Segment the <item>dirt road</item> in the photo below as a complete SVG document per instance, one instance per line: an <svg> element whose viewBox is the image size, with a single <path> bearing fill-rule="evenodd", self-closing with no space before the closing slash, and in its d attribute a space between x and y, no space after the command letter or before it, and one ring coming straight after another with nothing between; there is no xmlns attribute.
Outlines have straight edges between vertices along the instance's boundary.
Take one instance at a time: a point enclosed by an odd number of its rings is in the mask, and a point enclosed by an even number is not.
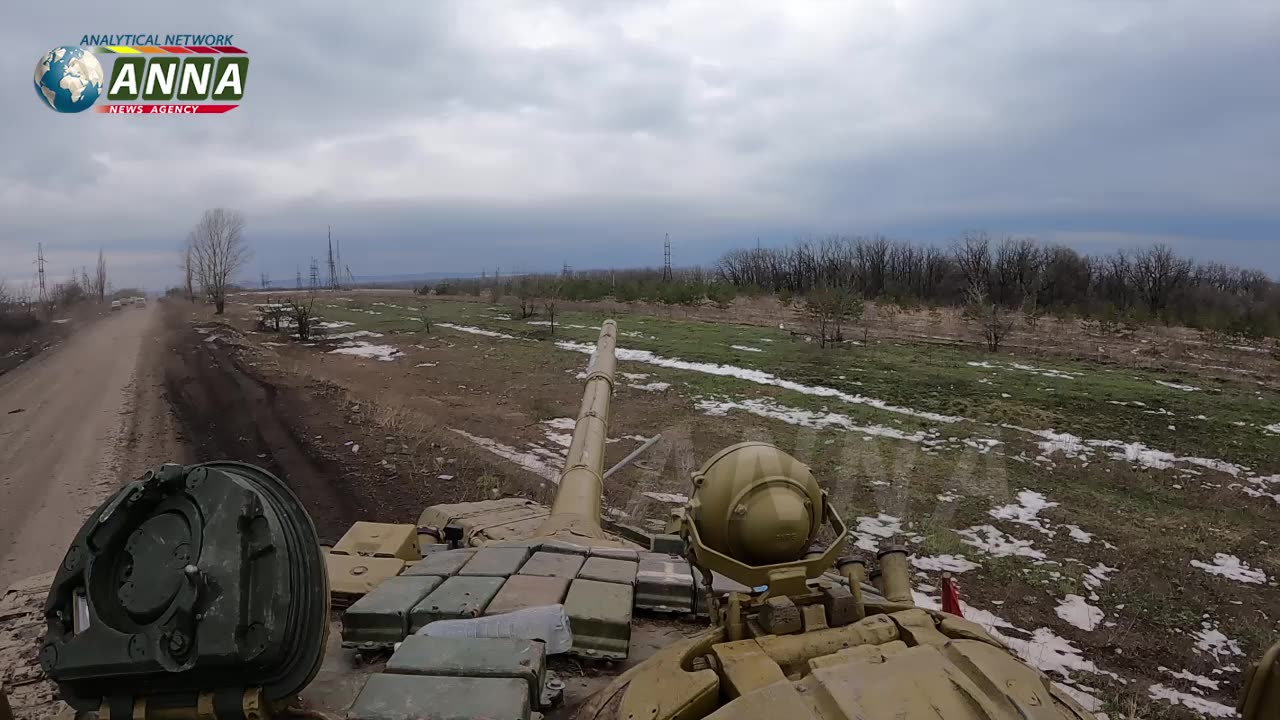
<svg viewBox="0 0 1280 720"><path fill-rule="evenodd" d="M84 518L123 478L140 472L147 465L167 460L186 461L175 435L163 394L162 355L165 349L160 331L158 303L142 308L127 307L77 332L59 347L0 378L0 513L0 589L24 577L54 569Z"/></svg>

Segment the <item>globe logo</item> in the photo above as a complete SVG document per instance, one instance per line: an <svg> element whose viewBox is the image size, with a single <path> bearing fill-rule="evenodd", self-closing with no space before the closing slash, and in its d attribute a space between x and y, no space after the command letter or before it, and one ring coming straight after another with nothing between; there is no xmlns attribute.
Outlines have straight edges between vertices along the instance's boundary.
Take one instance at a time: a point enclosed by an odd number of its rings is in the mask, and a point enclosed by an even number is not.
<svg viewBox="0 0 1280 720"><path fill-rule="evenodd" d="M61 113L76 113L84 111L93 105L101 92L103 70L97 58L90 52L75 46L56 47L44 55L35 68L34 79L35 90L45 105Z"/></svg>

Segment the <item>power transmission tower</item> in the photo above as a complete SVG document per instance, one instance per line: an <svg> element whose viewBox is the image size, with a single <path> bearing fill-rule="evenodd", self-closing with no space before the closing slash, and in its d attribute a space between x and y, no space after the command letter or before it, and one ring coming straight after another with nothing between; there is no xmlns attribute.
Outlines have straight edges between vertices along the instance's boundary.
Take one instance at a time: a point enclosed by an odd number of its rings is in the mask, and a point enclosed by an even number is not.
<svg viewBox="0 0 1280 720"><path fill-rule="evenodd" d="M310 265L310 287L313 291L317 289L319 285L319 266L316 258L312 257Z"/></svg>
<svg viewBox="0 0 1280 720"><path fill-rule="evenodd" d="M43 254L42 243L38 243L38 254L37 258L38 274L38 301L41 306L46 305L49 300L46 287L46 281L45 262Z"/></svg>
<svg viewBox="0 0 1280 720"><path fill-rule="evenodd" d="M296 283L296 289L301 290L303 286L302 273L301 273L300 264L297 268Z"/></svg>
<svg viewBox="0 0 1280 720"><path fill-rule="evenodd" d="M662 279L665 282L672 280L671 253L671 245L669 233L665 235L664 246L664 265Z"/></svg>
<svg viewBox="0 0 1280 720"><path fill-rule="evenodd" d="M345 271L347 282L347 286L350 288L354 288L355 284L354 278L349 266L345 266Z"/></svg>
<svg viewBox="0 0 1280 720"><path fill-rule="evenodd" d="M269 273L263 272L260 279L262 289L269 289L271 282L269 278Z"/></svg>
<svg viewBox="0 0 1280 720"><path fill-rule="evenodd" d="M562 275L567 277L571 275L573 269L564 261L562 269Z"/></svg>
<svg viewBox="0 0 1280 720"><path fill-rule="evenodd" d="M330 289L338 290L339 280L337 273L331 230L331 226L329 226L328 259L329 280L328 285Z"/></svg>

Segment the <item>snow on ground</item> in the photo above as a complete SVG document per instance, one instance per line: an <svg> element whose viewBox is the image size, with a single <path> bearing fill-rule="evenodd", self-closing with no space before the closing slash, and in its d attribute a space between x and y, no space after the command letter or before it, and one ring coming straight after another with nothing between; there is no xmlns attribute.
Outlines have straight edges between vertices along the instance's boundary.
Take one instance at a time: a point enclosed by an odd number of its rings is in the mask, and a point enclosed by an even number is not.
<svg viewBox="0 0 1280 720"><path fill-rule="evenodd" d="M1048 508L1057 507L1058 503L1049 501L1040 493L1028 490L1023 490L1017 494L1017 503L1000 506L989 510L989 515L994 518L1028 526L1036 529L1042 533L1052 537L1055 533L1045 525L1045 521L1038 516L1040 512Z"/></svg>
<svg viewBox="0 0 1280 720"><path fill-rule="evenodd" d="M565 417L546 420L541 423L546 429L544 433L546 438L553 444L567 449L571 445L573 432L577 421L573 418Z"/></svg>
<svg viewBox="0 0 1280 720"><path fill-rule="evenodd" d="M961 573L981 567L976 563L968 560L963 556L940 555L936 556L913 556L910 561L914 567L920 570Z"/></svg>
<svg viewBox="0 0 1280 720"><path fill-rule="evenodd" d="M618 374L628 381L637 382L647 380L651 375L647 373L632 373L622 372Z"/></svg>
<svg viewBox="0 0 1280 720"><path fill-rule="evenodd" d="M644 384L631 384L629 387L646 391L654 392L667 391L671 386L671 384L667 382L651 382Z"/></svg>
<svg viewBox="0 0 1280 720"><path fill-rule="evenodd" d="M1100 563L1088 571L1082 579L1086 586L1093 590L1095 590L1105 582L1109 580L1109 574L1117 571L1119 568L1110 567L1102 563Z"/></svg>
<svg viewBox="0 0 1280 720"><path fill-rule="evenodd" d="M391 361L403 355L397 347L390 345L376 345L361 341L346 342L343 347L329 351L329 354L342 354L375 359L382 361Z"/></svg>
<svg viewBox="0 0 1280 720"><path fill-rule="evenodd" d="M1068 524L1063 527L1068 528L1071 539L1072 539L1078 542L1087 544L1091 542L1092 538L1092 534L1085 531L1076 525Z"/></svg>
<svg viewBox="0 0 1280 720"><path fill-rule="evenodd" d="M1264 426L1264 430L1270 433L1280 434L1280 423L1275 423L1275 424Z"/></svg>
<svg viewBox="0 0 1280 720"><path fill-rule="evenodd" d="M1219 718L1227 718L1238 717L1233 707L1166 687L1160 683L1149 687L1148 691L1151 699L1163 700L1171 704L1184 706L1201 715Z"/></svg>
<svg viewBox="0 0 1280 720"><path fill-rule="evenodd" d="M695 407L710 416L726 416L730 410L740 410L762 417L779 420L789 424L818 429L837 428L867 436L878 436L914 442L922 442L936 436L936 431L919 431L911 433L883 425L860 426L847 416L833 412L813 411L781 405L767 399L761 398L735 401L698 400Z"/></svg>
<svg viewBox="0 0 1280 720"><path fill-rule="evenodd" d="M332 340L350 340L363 337L369 337L374 338L379 337L383 337L383 334L364 330L357 330L349 332L330 335L326 336L325 339Z"/></svg>
<svg viewBox="0 0 1280 720"><path fill-rule="evenodd" d="M949 491L942 494L938 494L936 497L939 502L953 502L957 500L960 496Z"/></svg>
<svg viewBox="0 0 1280 720"><path fill-rule="evenodd" d="M488 451L493 454L508 460L537 475L554 483L558 483L560 464L553 464L544 453L522 451L489 438L474 435L463 430L452 428L448 429L466 438L474 444Z"/></svg>
<svg viewBox="0 0 1280 720"><path fill-rule="evenodd" d="M1194 386L1158 380L1156 380L1155 383L1162 386L1186 392L1200 391L1201 388Z"/></svg>
<svg viewBox="0 0 1280 720"><path fill-rule="evenodd" d="M864 516L857 518L858 524L856 528L850 531L850 536L854 539L857 547L867 552L874 553L878 551L882 542L902 534L902 522L900 518L881 513L874 517Z"/></svg>
<svg viewBox="0 0 1280 720"><path fill-rule="evenodd" d="M443 327L461 332L490 337L506 339L520 339L515 336L505 333L487 330L470 326L466 326L449 323L437 323L438 327Z"/></svg>
<svg viewBox="0 0 1280 720"><path fill-rule="evenodd" d="M823 386L812 386L781 378L771 373L735 366L712 363L694 362L660 356L648 351L620 348L616 348L616 356L619 361L640 362L673 369L697 372L713 375L734 377L761 385L770 385L812 396L834 398L850 404L865 405L886 411L944 423L958 422L966 418L918 410L892 405L880 399L846 393L836 389ZM562 349L589 354L594 353L595 345L566 341L561 341L556 344Z"/></svg>
<svg viewBox="0 0 1280 720"><path fill-rule="evenodd" d="M731 345L730 347L736 350L750 352L755 352L757 353L764 352L763 349L753 347L749 346L737 345Z"/></svg>
<svg viewBox="0 0 1280 720"><path fill-rule="evenodd" d="M427 367L434 367L439 364L435 362L423 362L415 365L416 368Z"/></svg>
<svg viewBox="0 0 1280 720"><path fill-rule="evenodd" d="M1161 666L1157 669L1175 678L1187 680L1200 687L1207 690L1218 690L1220 685L1221 681L1215 680L1184 670L1175 672L1168 668Z"/></svg>
<svg viewBox="0 0 1280 720"><path fill-rule="evenodd" d="M345 327L349 327L354 325L354 323L347 321L322 321L315 325L319 328L328 330L331 329L339 329Z"/></svg>
<svg viewBox="0 0 1280 720"><path fill-rule="evenodd" d="M55 324L64 324L70 322L70 319L56 319L52 321Z"/></svg>
<svg viewBox="0 0 1280 720"><path fill-rule="evenodd" d="M1105 616L1102 610L1089 604L1084 597L1073 594L1067 594L1055 611L1059 618L1078 628L1087 631L1091 631L1095 629Z"/></svg>
<svg viewBox="0 0 1280 720"><path fill-rule="evenodd" d="M1201 569L1213 575L1219 575L1240 582L1254 584L1263 584L1267 583L1267 577L1263 571L1249 567L1247 562L1240 560L1237 556L1221 553L1216 553L1212 564L1196 560L1191 560L1190 565Z"/></svg>
<svg viewBox="0 0 1280 720"><path fill-rule="evenodd" d="M1244 654L1238 643L1221 632L1215 622L1209 621L1202 621L1200 630L1195 632L1196 642L1196 650L1204 654L1209 654L1216 659L1233 656L1240 656Z"/></svg>
<svg viewBox="0 0 1280 720"><path fill-rule="evenodd" d="M1000 530L990 525L981 525L955 531L965 543L995 557L1019 556L1040 560L1046 559L1046 554L1034 548L1031 542L1017 539L1007 535Z"/></svg>

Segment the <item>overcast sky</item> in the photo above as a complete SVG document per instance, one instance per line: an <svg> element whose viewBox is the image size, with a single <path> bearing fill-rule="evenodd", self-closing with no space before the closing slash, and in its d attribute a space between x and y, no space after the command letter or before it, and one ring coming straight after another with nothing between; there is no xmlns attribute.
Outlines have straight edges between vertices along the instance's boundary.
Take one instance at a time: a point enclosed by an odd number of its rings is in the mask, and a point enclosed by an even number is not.
<svg viewBox="0 0 1280 720"><path fill-rule="evenodd" d="M940 242L970 228L1066 241L1088 252L1162 239L1186 254L1280 270L1280 1L850 0L839 2L487 1L387 3L293 1L180 3L145 0L126 3L8 2L0 11L0 277L17 284L33 277L36 242L42 240L55 279L106 251L114 284L159 288L176 281L176 248L205 207L226 206L244 211L254 258L243 277L293 278L295 268L322 254L329 224L356 276L430 271L531 270L660 264L663 233L671 233L677 264L708 263L729 247L833 233L879 233ZM30 82L35 64L52 46L77 44L85 33L228 33L252 58L243 106L223 116L151 117L58 114L41 104Z"/></svg>

